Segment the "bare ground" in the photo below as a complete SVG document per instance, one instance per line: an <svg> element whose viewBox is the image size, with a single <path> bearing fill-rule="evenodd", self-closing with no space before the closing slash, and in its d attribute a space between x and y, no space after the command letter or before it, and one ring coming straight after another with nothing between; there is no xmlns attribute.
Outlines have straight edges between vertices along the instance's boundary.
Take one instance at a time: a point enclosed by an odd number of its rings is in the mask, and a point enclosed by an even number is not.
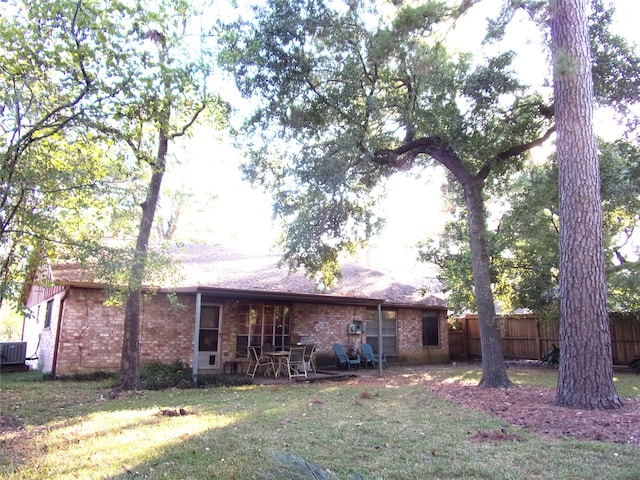
<svg viewBox="0 0 640 480"><path fill-rule="evenodd" d="M410 367L393 367L393 374L378 378L377 373L370 370L358 373L358 377L352 381L364 384L420 384L433 394L464 406L484 411L500 418L512 425L520 427L551 440L561 437L570 437L582 440L627 444L640 446L640 399L622 399L623 405L620 409L602 410L585 410L554 406L555 389L543 387L521 386L505 389L480 388L475 383L451 382L443 382L434 379L428 375L428 367L424 366Z"/></svg>

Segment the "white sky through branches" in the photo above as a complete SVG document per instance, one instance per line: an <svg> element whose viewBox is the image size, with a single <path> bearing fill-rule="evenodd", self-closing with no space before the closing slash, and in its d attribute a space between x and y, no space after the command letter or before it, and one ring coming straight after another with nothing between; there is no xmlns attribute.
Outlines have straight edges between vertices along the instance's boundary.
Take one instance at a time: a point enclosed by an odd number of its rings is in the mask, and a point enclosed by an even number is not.
<svg viewBox="0 0 640 480"><path fill-rule="evenodd" d="M204 192L216 195L216 199L187 212L180 228L180 238L190 241L194 238L214 244L224 244L243 250L269 250L278 235L272 221L271 200L268 194L251 187L243 178L239 170L243 154L233 148L229 142L201 132L186 149L175 152L188 158L188 167L182 169L189 173L187 180L197 196ZM441 166L395 175L388 182L388 197L382 208L386 218L386 227L380 236L372 240L370 248L360 257L374 268L405 273L409 282L425 273L425 267L417 265L415 244L438 233L445 219L440 191L444 177ZM545 69L549 68L544 52L540 52L539 35L532 22L524 17L516 19L507 32L508 40L517 52L516 67L529 83L541 88ZM485 0L472 8L473 15L466 19L450 34L451 47L469 51L480 46L486 26L485 18L495 14L502 0ZM636 24L640 14L640 2L636 0L613 0L616 10L616 31L636 45L640 44L640 31ZM596 117L600 136L608 124L606 120ZM230 87L222 85L221 94Z"/></svg>

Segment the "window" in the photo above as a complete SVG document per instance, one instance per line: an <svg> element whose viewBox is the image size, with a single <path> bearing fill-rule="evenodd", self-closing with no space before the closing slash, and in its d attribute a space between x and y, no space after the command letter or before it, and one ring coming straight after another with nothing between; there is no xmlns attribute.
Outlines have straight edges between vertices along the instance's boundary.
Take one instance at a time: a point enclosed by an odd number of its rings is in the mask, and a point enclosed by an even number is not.
<svg viewBox="0 0 640 480"><path fill-rule="evenodd" d="M240 304L238 308L241 313L238 328L236 348L236 355L239 357L248 357L248 347L269 344L275 347L282 347L290 343L290 336L291 318L289 305L277 304Z"/></svg>
<svg viewBox="0 0 640 480"><path fill-rule="evenodd" d="M53 314L53 300L49 300L47 303L44 324L44 328L50 328L52 316Z"/></svg>
<svg viewBox="0 0 640 480"><path fill-rule="evenodd" d="M386 310L382 309L382 335L383 353L389 355L398 355L397 329L397 311L393 310ZM367 312L367 320L366 329L367 343L371 345L375 353L378 354L378 341L379 337L378 328L378 313L377 309L369 309Z"/></svg>
<svg viewBox="0 0 640 480"><path fill-rule="evenodd" d="M439 322L438 315L434 313L430 313L422 318L422 346L439 346Z"/></svg>

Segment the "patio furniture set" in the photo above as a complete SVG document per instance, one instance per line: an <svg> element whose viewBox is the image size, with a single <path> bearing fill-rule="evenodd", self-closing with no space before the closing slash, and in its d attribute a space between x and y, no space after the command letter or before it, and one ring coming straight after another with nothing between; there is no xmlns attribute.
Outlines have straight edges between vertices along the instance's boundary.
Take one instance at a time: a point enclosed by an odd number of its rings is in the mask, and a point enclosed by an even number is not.
<svg viewBox="0 0 640 480"><path fill-rule="evenodd" d="M308 378L308 372L317 373L315 362L315 346L311 345L286 347L280 350L276 350L270 345L264 345L260 347L249 347L250 361L245 374L253 379L258 372L276 378L287 375L289 379L300 377ZM374 353L370 344L362 343L359 348L347 353L342 345L335 342L332 346L337 358L337 366L351 370L352 368L369 367L376 368L380 365L387 367L387 359L385 353L381 356Z"/></svg>
<svg viewBox="0 0 640 480"><path fill-rule="evenodd" d="M264 345L259 355L257 347L249 347L250 361L246 375L254 378L256 374L261 371L267 376L273 374L274 378L278 378L282 375L288 375L289 379L297 377L303 377L308 378L308 371L316 372L315 361L314 357L316 348L312 345L305 346L295 346L275 351Z"/></svg>

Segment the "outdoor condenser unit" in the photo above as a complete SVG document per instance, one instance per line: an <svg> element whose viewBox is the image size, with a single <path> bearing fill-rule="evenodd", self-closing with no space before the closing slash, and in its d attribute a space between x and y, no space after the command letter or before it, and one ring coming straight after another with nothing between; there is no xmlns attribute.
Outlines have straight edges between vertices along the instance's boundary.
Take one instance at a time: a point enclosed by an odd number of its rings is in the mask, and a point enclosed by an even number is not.
<svg viewBox="0 0 640 480"><path fill-rule="evenodd" d="M0 365L25 365L26 353L27 342L0 342Z"/></svg>

